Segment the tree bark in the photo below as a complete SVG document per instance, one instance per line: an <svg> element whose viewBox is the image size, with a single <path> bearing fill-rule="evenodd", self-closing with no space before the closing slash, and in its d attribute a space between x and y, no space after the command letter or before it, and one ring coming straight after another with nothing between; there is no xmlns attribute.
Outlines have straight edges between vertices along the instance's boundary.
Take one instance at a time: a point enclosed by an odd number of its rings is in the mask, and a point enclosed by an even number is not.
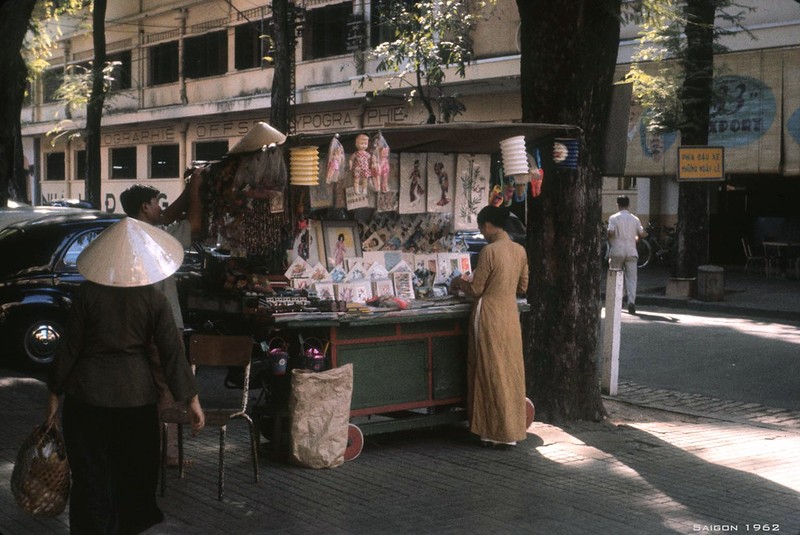
<svg viewBox="0 0 800 535"><path fill-rule="evenodd" d="M21 126L20 117L26 84L27 68L20 52L36 0L0 0L0 76L4 79L0 86L0 206L5 206L9 198L26 202L30 200L27 193L26 172L21 141Z"/></svg>
<svg viewBox="0 0 800 535"><path fill-rule="evenodd" d="M104 22L106 10L106 0L94 0L93 15L93 35L94 57L92 68L92 88L87 108L86 131L86 152L85 200L90 203L96 209L100 209L101 185L101 124L106 92L103 76L103 69L107 61L106 54L105 27Z"/></svg>
<svg viewBox="0 0 800 535"><path fill-rule="evenodd" d="M715 0L688 0L684 10L688 22L685 31L687 43L686 58L684 62L684 78L679 96L682 103L684 119L680 128L682 145L708 145L709 113L713 89L713 53L715 9ZM676 237L676 253L674 257L673 276L690 278L696 276L698 266L705 264L709 261L709 185L705 183L684 183L679 184L678 219Z"/></svg>
<svg viewBox="0 0 800 535"><path fill-rule="evenodd" d="M295 63L294 59L295 49L294 22L294 4L286 0L272 0L272 18L271 35L275 52L274 57L274 67L270 109L270 122L273 127L284 133L290 133L290 112L293 70Z"/></svg>
<svg viewBox="0 0 800 535"><path fill-rule="evenodd" d="M531 312L522 319L528 392L543 420L556 423L567 420L597 420L605 415L600 389L600 364L597 357L600 321L600 297L601 279L600 242L602 219L601 195L602 179L600 167L605 126L609 108L619 40L620 0L599 2L595 0L517 0L521 23L521 93L523 122L541 122L581 126L579 169L557 169L552 159L552 140L540 143L544 178L541 196L529 200L527 246L531 276L528 294Z"/></svg>

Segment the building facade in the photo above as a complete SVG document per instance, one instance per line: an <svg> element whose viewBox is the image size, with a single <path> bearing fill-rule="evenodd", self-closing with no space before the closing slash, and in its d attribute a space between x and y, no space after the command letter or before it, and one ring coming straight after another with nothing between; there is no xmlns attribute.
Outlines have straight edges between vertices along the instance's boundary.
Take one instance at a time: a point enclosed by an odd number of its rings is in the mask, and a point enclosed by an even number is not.
<svg viewBox="0 0 800 535"><path fill-rule="evenodd" d="M182 170L193 162L218 159L258 121L268 121L273 71L269 59L268 29L272 15L269 4L238 0L142 0L138 2L109 2L105 34L109 59L118 62L103 119L101 158L103 209L120 212L119 193L137 181L150 183L164 192L166 204L182 190ZM717 83L726 86L734 99L715 110L710 143L725 147L725 182L720 183L712 203L712 224L739 225L735 233L755 232L758 218L799 219L793 199L800 190L800 4L792 0L748 0L757 10L747 16L747 26L754 38L740 31L724 42L732 51L717 57ZM426 116L421 106L409 106L399 89L385 90L386 74L377 72L377 62L368 51L386 36L376 5L369 0L307 0L298 3L293 132L332 132L384 125L421 124ZM74 111L66 123L64 104L56 99L56 90L65 72L87 64L93 57L91 34L76 23L62 22L59 46L50 61L52 67L31 89L31 104L23 109L23 146L27 160L32 163L31 196L35 204L62 198L79 198L84 194L83 144L79 138L51 133L58 124L65 132L83 126L82 110ZM519 121L521 112L519 89L519 17L514 0L499 0L474 31L475 58L462 79L453 72L447 76L446 92L457 95L467 108L455 121ZM648 136L640 121L640 111L634 102L625 112L629 117L626 138L611 146L625 166L604 181L604 218L615 210L613 200L622 191L632 196L634 209L645 218L672 225L677 214L677 135ZM626 72L636 45L636 27L624 27L619 55L619 79Z"/></svg>

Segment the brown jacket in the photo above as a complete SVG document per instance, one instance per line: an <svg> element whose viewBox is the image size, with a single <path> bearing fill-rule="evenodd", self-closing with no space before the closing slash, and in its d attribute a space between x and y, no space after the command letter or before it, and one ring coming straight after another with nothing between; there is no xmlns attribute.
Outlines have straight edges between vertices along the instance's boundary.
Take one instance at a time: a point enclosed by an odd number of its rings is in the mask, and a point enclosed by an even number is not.
<svg viewBox="0 0 800 535"><path fill-rule="evenodd" d="M48 386L51 392L58 394L66 393L92 405L104 407L133 407L156 403L159 397L148 358L152 343L157 347L166 382L176 400L187 400L197 393L197 387L190 367L185 357L183 345L173 317L171 308L164 295L153 286L129 288L116 288L85 282L78 291L69 320L66 335L60 346L50 372Z"/></svg>

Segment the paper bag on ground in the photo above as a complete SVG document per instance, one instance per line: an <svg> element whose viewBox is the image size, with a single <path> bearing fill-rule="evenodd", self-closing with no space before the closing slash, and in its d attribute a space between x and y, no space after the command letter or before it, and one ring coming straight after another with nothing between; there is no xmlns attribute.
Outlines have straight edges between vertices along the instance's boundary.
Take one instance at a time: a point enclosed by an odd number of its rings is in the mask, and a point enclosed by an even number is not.
<svg viewBox="0 0 800 535"><path fill-rule="evenodd" d="M334 467L343 464L348 435L348 429L353 383L352 363L323 372L314 372L297 368L292 371L292 389L289 404L291 419L291 455L292 461L303 466L314 468Z"/></svg>

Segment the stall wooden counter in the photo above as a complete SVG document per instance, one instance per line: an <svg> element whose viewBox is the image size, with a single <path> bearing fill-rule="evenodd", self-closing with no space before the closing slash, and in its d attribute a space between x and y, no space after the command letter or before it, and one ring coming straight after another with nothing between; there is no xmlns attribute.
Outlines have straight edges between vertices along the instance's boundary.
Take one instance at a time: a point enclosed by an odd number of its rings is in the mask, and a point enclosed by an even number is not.
<svg viewBox="0 0 800 535"><path fill-rule="evenodd" d="M366 313L320 312L292 312L267 316L257 313L240 312L236 315L245 320L238 325L253 329L256 339L276 335L286 340L314 339L330 342L327 351L330 368L353 363L353 391L351 405L351 439L355 448L348 451L350 457L359 453L364 435L433 426L465 420L467 336L471 303L456 297L438 301L416 301L408 310L372 309ZM274 433L281 433L280 415L286 416L285 407L278 406L266 407L276 419ZM227 313L235 313L231 300L225 300L222 305ZM518 300L519 312L529 311L529 305L523 300Z"/></svg>

